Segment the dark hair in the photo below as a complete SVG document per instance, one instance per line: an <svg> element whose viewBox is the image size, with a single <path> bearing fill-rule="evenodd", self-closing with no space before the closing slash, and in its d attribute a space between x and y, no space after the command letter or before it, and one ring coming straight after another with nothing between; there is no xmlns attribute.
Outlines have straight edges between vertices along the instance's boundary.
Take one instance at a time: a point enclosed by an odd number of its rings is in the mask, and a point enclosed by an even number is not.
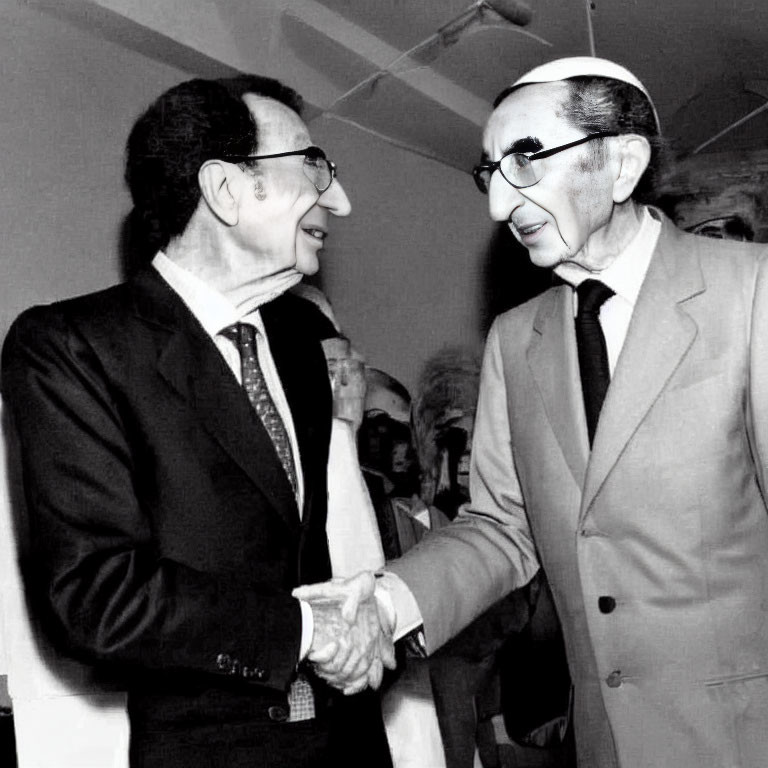
<svg viewBox="0 0 768 768"><path fill-rule="evenodd" d="M563 105L563 115L571 124L587 133L612 131L621 134L637 134L647 139L651 148L650 161L633 194L633 198L641 202L653 202L655 185L662 172L665 161L666 147L660 133L653 107L647 96L637 87L629 83L611 78L598 76L576 76L562 81L568 86L568 95ZM509 87L500 93L493 105L495 109L509 94L523 86ZM595 142L595 157L600 157L602 142Z"/></svg>
<svg viewBox="0 0 768 768"><path fill-rule="evenodd" d="M299 114L302 104L297 93L274 79L250 75L242 75L231 78L216 80L193 79L171 88L159 97L136 122L128 138L125 177L134 203L133 222L141 226L148 252L165 247L171 239L183 232L200 200L198 173L204 161L227 155L245 155L255 153L258 145L258 128L241 96L247 93L254 93L281 101Z"/></svg>
<svg viewBox="0 0 768 768"><path fill-rule="evenodd" d="M224 78L217 81L226 88L234 96L241 99L245 95L250 93L259 96L276 100L301 115L303 110L303 99L295 90L274 79L251 74L242 74L229 78Z"/></svg>

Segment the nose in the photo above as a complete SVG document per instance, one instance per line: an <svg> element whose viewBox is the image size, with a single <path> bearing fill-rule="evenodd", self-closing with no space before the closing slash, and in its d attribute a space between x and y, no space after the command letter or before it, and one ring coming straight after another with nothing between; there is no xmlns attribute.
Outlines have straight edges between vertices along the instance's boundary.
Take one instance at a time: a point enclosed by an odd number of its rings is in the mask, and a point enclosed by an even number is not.
<svg viewBox="0 0 768 768"><path fill-rule="evenodd" d="M498 170L491 178L488 191L489 209L490 216L492 220L500 222L507 221L515 209L524 203L525 198L518 189L514 187L505 180Z"/></svg>
<svg viewBox="0 0 768 768"><path fill-rule="evenodd" d="M334 178L329 188L321 194L318 200L318 205L324 207L332 214L339 217L344 217L349 215L351 211L351 204L343 187L338 178Z"/></svg>

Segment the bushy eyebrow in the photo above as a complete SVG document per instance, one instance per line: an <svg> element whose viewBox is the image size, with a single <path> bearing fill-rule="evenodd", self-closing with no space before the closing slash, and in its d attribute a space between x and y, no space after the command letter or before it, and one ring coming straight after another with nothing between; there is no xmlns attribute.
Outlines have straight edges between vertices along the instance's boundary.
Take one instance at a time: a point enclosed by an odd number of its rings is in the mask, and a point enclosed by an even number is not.
<svg viewBox="0 0 768 768"><path fill-rule="evenodd" d="M504 148L503 154L516 153L536 152L543 149L543 144L537 137L529 136L516 140L511 144Z"/></svg>

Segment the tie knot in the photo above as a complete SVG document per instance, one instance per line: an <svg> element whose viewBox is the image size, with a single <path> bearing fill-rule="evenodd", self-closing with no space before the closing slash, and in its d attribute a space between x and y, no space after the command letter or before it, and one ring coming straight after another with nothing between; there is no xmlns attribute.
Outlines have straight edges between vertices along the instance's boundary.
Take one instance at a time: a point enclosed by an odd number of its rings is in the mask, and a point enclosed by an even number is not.
<svg viewBox="0 0 768 768"><path fill-rule="evenodd" d="M255 344L256 328L252 325L248 323L236 323L221 329L220 334L234 342L237 346L239 350L246 350Z"/></svg>
<svg viewBox="0 0 768 768"><path fill-rule="evenodd" d="M600 281L592 279L586 279L576 288L579 300L578 305L578 315L587 314L595 314L599 313L600 308L604 302L614 295L614 291Z"/></svg>

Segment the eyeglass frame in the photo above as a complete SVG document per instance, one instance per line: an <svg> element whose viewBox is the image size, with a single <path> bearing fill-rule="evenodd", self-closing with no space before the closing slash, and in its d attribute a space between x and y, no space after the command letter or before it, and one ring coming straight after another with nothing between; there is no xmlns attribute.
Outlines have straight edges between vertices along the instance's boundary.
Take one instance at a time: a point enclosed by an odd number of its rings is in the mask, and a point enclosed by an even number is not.
<svg viewBox="0 0 768 768"><path fill-rule="evenodd" d="M226 155L220 158L226 162L245 163L261 160L292 156L304 156L305 159L310 158L310 152L315 153L315 159L320 159L326 162L330 173L330 180L327 186L321 188L307 176L317 191L322 194L328 190L338 175L337 167L335 163L328 159L324 151L319 146L311 145L301 150L298 150L278 153L259 155Z"/></svg>
<svg viewBox="0 0 768 768"><path fill-rule="evenodd" d="M543 159L598 138L612 137L620 135L617 131L602 131L593 133L572 142L552 148L536 152L529 155L518 152L509 152L505 154L497 161L492 161L477 164L472 171L473 178L478 188L482 194L488 194L491 176L498 170L506 182L516 189L524 189L529 188L540 182L540 178L530 184L519 185L514 183L507 178L501 170L501 163L507 156L518 155L525 158L529 163L534 160ZM480 172L490 170L487 185L480 181Z"/></svg>

